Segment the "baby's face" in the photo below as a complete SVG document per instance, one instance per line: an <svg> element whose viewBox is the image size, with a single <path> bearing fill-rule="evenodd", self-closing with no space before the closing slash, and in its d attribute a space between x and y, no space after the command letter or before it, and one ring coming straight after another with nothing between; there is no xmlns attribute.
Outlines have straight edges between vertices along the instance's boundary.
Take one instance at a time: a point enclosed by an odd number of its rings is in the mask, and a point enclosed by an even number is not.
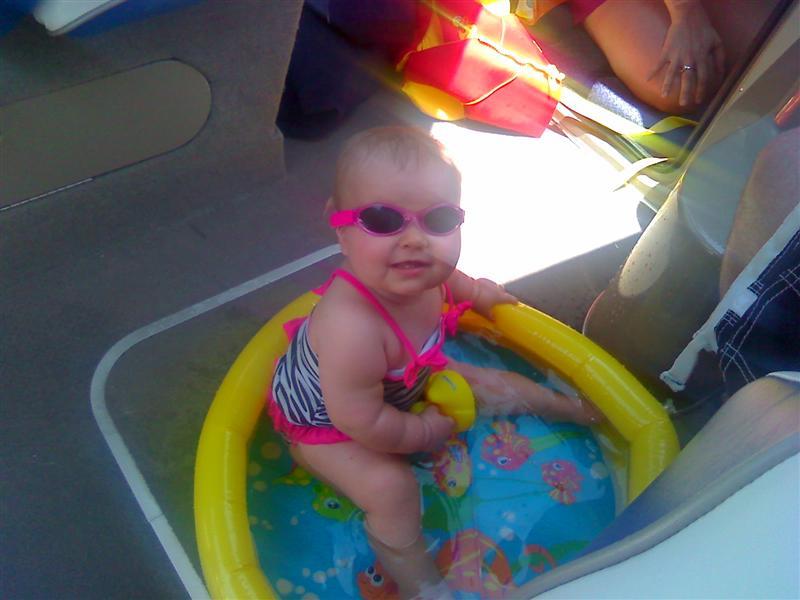
<svg viewBox="0 0 800 600"><path fill-rule="evenodd" d="M415 296L444 282L454 269L459 257L461 240L459 229L447 235L431 235L422 230L416 222L411 222L398 234L387 236L374 236L355 226L343 227L337 230L342 249L355 275L375 291L391 297ZM375 203L390 204L415 213L438 204L447 203L458 206L460 199L460 183L453 169L438 161L430 161L424 164L401 169L387 159L375 158L353 171L346 184L338 210L354 209Z"/></svg>

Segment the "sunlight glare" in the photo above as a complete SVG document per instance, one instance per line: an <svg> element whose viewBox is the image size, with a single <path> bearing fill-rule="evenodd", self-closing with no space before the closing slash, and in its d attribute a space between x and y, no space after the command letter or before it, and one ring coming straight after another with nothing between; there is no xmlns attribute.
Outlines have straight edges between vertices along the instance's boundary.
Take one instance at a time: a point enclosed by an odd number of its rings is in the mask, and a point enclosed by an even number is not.
<svg viewBox="0 0 800 600"><path fill-rule="evenodd" d="M643 196L629 185L614 191L619 182L619 172L599 156L577 146L564 137L547 129L540 139L469 129L450 122L433 124L431 134L442 142L462 173L462 206L466 212L459 268L475 277L488 277L502 284L520 278L640 232L635 209Z"/></svg>

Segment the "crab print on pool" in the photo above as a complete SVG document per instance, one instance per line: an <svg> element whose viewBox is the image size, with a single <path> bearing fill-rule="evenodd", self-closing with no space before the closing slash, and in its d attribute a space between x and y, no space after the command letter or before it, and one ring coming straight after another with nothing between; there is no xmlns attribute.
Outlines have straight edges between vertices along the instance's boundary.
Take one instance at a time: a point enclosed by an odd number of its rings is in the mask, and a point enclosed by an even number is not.
<svg viewBox="0 0 800 600"><path fill-rule="evenodd" d="M380 562L374 564L369 566L357 575L357 584L360 595L364 600L399 600L399 590L397 585L384 571Z"/></svg>
<svg viewBox="0 0 800 600"><path fill-rule="evenodd" d="M559 502L566 504L570 504L574 503L576 499L576 495L580 490L583 477L572 462L564 459L565 460L557 460L546 463L541 466L542 477L545 482L553 488L549 493L550 497Z"/></svg>
<svg viewBox="0 0 800 600"><path fill-rule="evenodd" d="M436 564L451 589L464 592L472 592L483 598L503 597L505 588L511 583L512 572L507 557L494 540L474 528L457 533L452 539L445 542L436 558Z"/></svg>
<svg viewBox="0 0 800 600"><path fill-rule="evenodd" d="M465 443L456 436L447 441L442 449L432 454L434 478L440 490L452 497L462 497L472 482L472 464L468 449Z"/></svg>
<svg viewBox="0 0 800 600"><path fill-rule="evenodd" d="M311 504L312 508L323 517L338 521L345 522L352 518L358 512L358 508L346 497L341 495L336 492L329 486L324 484L317 483L312 487L315 496Z"/></svg>
<svg viewBox="0 0 800 600"><path fill-rule="evenodd" d="M485 438L482 448L482 458L503 470L515 470L521 467L533 453L529 438L518 434L516 425L508 421L496 421L491 425L495 432Z"/></svg>

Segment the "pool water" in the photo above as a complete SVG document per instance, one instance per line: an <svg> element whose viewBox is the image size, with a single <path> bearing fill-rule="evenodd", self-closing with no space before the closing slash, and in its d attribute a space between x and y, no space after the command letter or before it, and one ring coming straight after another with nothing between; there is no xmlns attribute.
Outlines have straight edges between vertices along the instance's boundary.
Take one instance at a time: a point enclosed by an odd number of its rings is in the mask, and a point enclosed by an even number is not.
<svg viewBox="0 0 800 600"><path fill-rule="evenodd" d="M470 430L453 438L436 455L414 455L411 459L422 490L424 536L429 550L457 598L514 597L513 589L573 558L615 517L615 502L613 481L591 429L567 423L548 423L533 415L502 417L480 417ZM250 445L247 498L251 529L263 571L283 599L363 598L388 600L397 597L397 588L376 562L363 529L363 515L351 502L294 465L282 440L263 419ZM515 370L547 385L544 375L514 354L473 336L460 334L444 346L447 354L460 361Z"/></svg>

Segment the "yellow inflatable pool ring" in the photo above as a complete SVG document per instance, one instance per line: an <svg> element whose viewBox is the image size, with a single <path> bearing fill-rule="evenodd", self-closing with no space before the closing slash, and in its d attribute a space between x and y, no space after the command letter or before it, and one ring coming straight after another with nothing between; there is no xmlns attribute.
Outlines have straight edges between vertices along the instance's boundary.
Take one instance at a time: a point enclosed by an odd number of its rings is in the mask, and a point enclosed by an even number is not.
<svg viewBox="0 0 800 600"><path fill-rule="evenodd" d="M262 327L237 358L224 379L209 410L200 436L195 467L195 522L199 554L206 583L213 598L278 598L261 570L250 530L246 501L247 445L262 413L272 376L271 366L285 352L288 342L282 324L310 313L320 296L310 292L294 300ZM679 452L677 437L665 410L621 364L591 341L562 323L530 307L520 304L496 306L493 323L468 310L458 323L462 330L482 335L556 371L597 406L624 445L618 455L626 456L627 504L646 488Z"/></svg>

